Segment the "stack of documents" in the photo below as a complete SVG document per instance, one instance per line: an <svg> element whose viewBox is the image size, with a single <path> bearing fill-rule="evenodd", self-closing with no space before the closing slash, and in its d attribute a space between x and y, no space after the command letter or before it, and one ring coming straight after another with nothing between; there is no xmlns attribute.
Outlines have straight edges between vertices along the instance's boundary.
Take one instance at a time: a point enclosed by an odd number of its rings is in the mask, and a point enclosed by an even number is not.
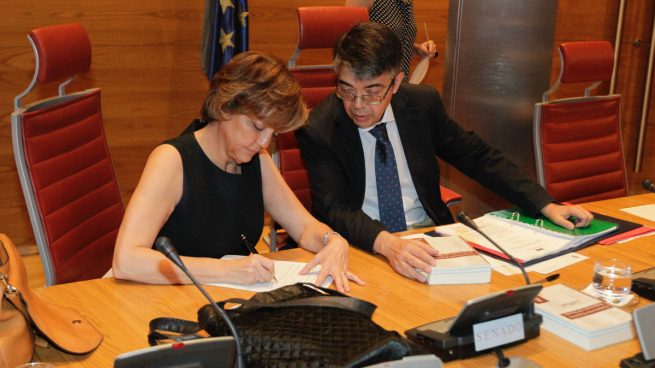
<svg viewBox="0 0 655 368"><path fill-rule="evenodd" d="M575 250L582 244L587 244L591 240L617 229L617 224L594 219L588 227L569 230L555 224L546 219L537 219L528 217L518 212L506 210L489 213L476 219L475 222L479 228L520 262L527 265ZM437 232L446 235L458 235L468 241L477 249L501 258L509 258L480 234L462 224L458 223L435 228Z"/></svg>
<svg viewBox="0 0 655 368"><path fill-rule="evenodd" d="M574 247L587 241L593 239L617 229L617 224L596 219L593 219L589 225L585 227L575 228L574 230L570 230L556 224L544 217L537 218L529 217L517 209L512 210L503 210L490 212L489 215L494 216L511 223L527 227L528 229L535 230L554 236L562 237L569 240L569 247Z"/></svg>
<svg viewBox="0 0 655 368"><path fill-rule="evenodd" d="M591 296L563 285L559 284L544 288L535 300L535 310L543 316L543 328L552 333L589 351L616 343L632 339L634 335L631 325L632 318L630 314L618 308L613 307Z"/></svg>
<svg viewBox="0 0 655 368"><path fill-rule="evenodd" d="M438 284L472 284L489 283L491 275L491 266L469 245L458 236L433 237L422 234L416 234L405 237L424 241L439 252L436 258L437 264L432 269L431 273L428 275L419 270L427 279L427 283L431 285Z"/></svg>

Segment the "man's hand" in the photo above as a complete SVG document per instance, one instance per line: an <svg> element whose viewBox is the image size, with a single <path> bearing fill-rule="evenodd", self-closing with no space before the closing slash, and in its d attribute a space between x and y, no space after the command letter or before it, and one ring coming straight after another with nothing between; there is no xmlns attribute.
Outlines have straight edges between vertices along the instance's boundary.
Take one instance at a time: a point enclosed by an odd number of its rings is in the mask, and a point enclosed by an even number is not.
<svg viewBox="0 0 655 368"><path fill-rule="evenodd" d="M576 227L584 227L588 226L593 218L593 215L587 210L580 206L574 205L569 206L550 203L541 209L541 213L556 224L566 228L572 230Z"/></svg>
<svg viewBox="0 0 655 368"><path fill-rule="evenodd" d="M416 240L408 239L403 239L383 230L377 237L374 244L374 250L383 255L388 259L393 269L400 274L411 279L415 279L421 282L427 282L426 277L416 270L418 269L430 275L432 267L436 265L435 257L439 254L434 248L430 247L427 243Z"/></svg>

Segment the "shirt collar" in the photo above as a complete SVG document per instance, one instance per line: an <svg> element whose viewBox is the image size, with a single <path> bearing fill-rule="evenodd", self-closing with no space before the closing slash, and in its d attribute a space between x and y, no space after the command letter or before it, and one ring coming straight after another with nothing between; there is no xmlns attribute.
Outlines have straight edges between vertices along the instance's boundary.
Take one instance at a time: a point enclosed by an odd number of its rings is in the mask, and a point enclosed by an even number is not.
<svg viewBox="0 0 655 368"><path fill-rule="evenodd" d="M384 123L393 123L395 122L395 118L391 104L388 104L388 105L380 121L373 126L372 126L368 128L358 128L360 135L366 134L367 133L378 125Z"/></svg>

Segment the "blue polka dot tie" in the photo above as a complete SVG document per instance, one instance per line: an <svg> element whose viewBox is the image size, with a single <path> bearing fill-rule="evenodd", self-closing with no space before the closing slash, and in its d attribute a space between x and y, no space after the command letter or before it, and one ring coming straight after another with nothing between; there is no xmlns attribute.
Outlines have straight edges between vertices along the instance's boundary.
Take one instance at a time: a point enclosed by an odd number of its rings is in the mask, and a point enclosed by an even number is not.
<svg viewBox="0 0 655 368"><path fill-rule="evenodd" d="M405 218L398 172L393 148L389 140L385 122L368 131L376 138L375 157L375 170L379 212L381 221L390 232L404 231L407 229Z"/></svg>

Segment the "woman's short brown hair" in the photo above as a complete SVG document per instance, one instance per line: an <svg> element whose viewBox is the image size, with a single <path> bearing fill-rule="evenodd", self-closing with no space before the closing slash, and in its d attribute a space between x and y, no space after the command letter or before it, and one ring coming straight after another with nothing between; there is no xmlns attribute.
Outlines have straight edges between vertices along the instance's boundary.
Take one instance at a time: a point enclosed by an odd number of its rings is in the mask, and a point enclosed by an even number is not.
<svg viewBox="0 0 655 368"><path fill-rule="evenodd" d="M221 121L227 120L232 114L242 114L261 121L267 126L278 132L284 132L291 131L300 127L306 122L308 113L307 108L302 99L301 88L297 81L281 60L273 56L251 51L238 54L216 74L212 82L212 86L205 100L201 111L203 119L209 122L214 120Z"/></svg>

